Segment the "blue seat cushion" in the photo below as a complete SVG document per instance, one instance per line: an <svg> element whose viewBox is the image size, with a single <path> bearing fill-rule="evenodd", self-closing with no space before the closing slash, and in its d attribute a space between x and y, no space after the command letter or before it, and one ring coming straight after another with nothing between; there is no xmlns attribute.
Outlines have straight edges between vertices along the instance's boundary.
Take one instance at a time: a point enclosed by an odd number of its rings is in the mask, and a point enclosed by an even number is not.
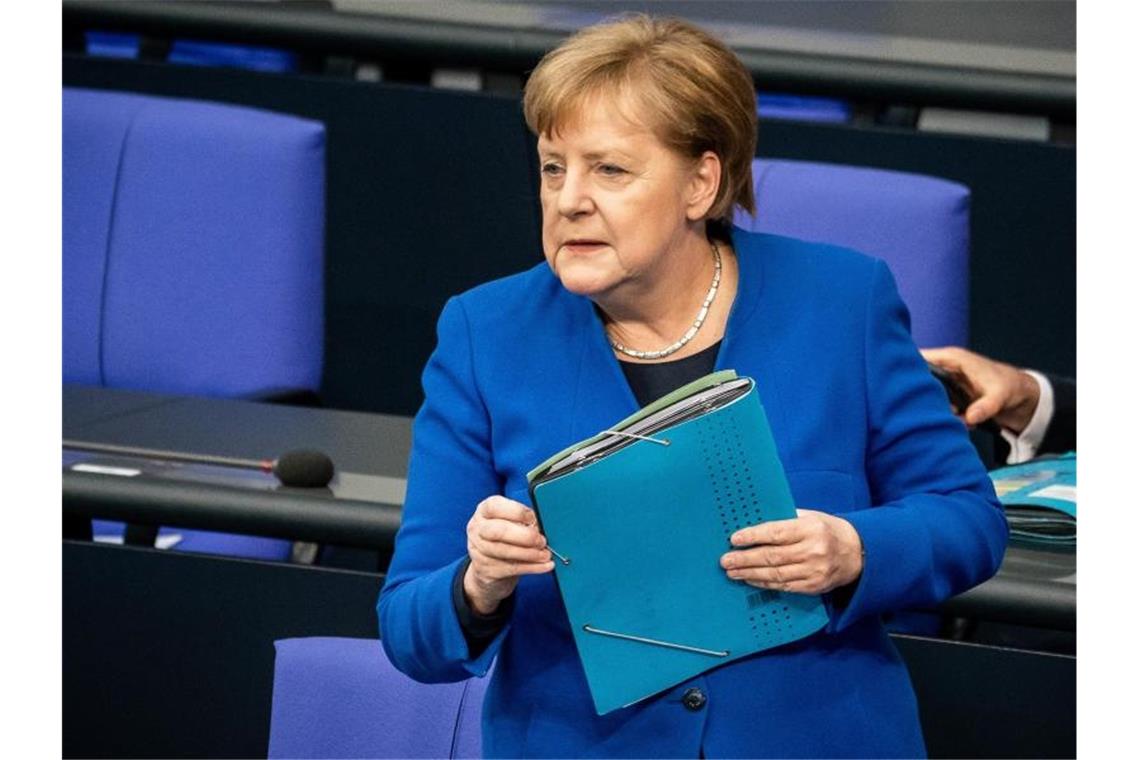
<svg viewBox="0 0 1140 760"><path fill-rule="evenodd" d="M400 673L390 664L378 640L316 637L277 640L269 751L269 758L440 758L481 756L481 707L487 679L471 679L460 683L421 684Z"/></svg>
<svg viewBox="0 0 1140 760"><path fill-rule="evenodd" d="M267 537L170 527L160 527L156 547L195 553L213 554L250 559L287 562L291 557L292 541ZM92 523L92 533L97 542L121 543L124 539L125 525L117 521L94 519Z"/></svg>

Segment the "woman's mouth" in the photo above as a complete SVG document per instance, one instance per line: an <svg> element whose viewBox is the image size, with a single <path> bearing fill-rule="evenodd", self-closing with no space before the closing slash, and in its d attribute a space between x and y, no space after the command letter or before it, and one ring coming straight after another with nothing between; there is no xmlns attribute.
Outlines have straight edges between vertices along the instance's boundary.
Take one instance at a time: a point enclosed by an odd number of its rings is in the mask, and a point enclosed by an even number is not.
<svg viewBox="0 0 1140 760"><path fill-rule="evenodd" d="M590 239L576 239L567 241L563 244L563 248L572 254L579 255L588 255L597 252L608 244L601 241Z"/></svg>

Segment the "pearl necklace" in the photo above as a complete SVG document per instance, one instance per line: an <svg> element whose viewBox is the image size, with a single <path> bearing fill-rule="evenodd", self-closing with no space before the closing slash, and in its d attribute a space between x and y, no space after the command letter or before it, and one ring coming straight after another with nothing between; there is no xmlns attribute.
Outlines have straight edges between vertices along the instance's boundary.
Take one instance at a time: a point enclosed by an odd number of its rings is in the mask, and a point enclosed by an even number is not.
<svg viewBox="0 0 1140 760"><path fill-rule="evenodd" d="M703 324L709 312L709 308L717 293L720 281L722 268L721 255L715 241L710 241L714 255L715 267L713 280L696 318L691 326L680 339L662 349L655 351L641 351L628 348L612 337L607 335L613 349L625 355L644 360L653 360L668 356L676 352L692 340Z"/></svg>

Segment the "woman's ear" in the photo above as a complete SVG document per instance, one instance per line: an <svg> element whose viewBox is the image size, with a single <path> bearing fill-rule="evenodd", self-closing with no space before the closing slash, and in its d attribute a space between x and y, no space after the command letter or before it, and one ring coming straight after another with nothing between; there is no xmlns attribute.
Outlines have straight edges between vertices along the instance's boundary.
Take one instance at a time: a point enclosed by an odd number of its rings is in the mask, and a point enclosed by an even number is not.
<svg viewBox="0 0 1140 760"><path fill-rule="evenodd" d="M721 161L718 155L711 151L705 151L695 162L689 184L689 194L686 215L690 221L698 221L704 219L715 200L720 184L722 168Z"/></svg>

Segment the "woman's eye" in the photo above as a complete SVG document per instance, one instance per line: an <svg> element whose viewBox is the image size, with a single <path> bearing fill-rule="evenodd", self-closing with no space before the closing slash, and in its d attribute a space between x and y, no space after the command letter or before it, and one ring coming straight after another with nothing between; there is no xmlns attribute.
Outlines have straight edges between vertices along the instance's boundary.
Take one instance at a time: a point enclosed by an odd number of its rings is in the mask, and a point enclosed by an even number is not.
<svg viewBox="0 0 1140 760"><path fill-rule="evenodd" d="M599 166L599 170L603 175L610 176L617 176L627 173L622 167L611 164L603 164Z"/></svg>
<svg viewBox="0 0 1140 760"><path fill-rule="evenodd" d="M562 172L562 167L556 164L550 163L545 163L541 169L541 173L546 176L559 176Z"/></svg>

